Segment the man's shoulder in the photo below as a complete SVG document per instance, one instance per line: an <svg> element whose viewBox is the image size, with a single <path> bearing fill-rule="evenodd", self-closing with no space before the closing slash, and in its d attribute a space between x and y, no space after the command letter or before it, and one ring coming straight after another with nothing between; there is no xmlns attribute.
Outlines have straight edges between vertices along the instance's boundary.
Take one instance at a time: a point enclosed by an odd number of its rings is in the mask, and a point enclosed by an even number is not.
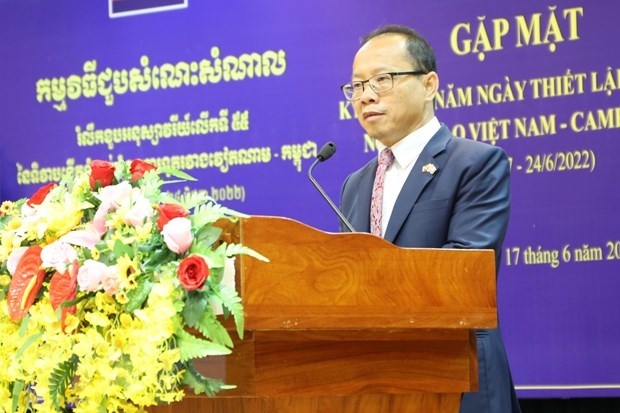
<svg viewBox="0 0 620 413"><path fill-rule="evenodd" d="M492 152L499 151L504 151L504 149L498 146L488 143L474 140L466 138L459 137L452 135L449 143L468 150L483 151L488 151Z"/></svg>
<svg viewBox="0 0 620 413"><path fill-rule="evenodd" d="M445 164L457 169L464 168L468 168L473 165L484 165L502 163L500 164L508 163L508 155L502 147L483 142L455 136L443 124L442 127L434 137L430 144L435 140L435 148L429 148L429 152L434 154L437 160L442 160Z"/></svg>
<svg viewBox="0 0 620 413"><path fill-rule="evenodd" d="M490 153L505 152L503 148L490 143L484 142L456 136L443 124L442 128L438 131L437 136L446 141L446 148L450 148L470 152Z"/></svg>
<svg viewBox="0 0 620 413"><path fill-rule="evenodd" d="M376 167L377 162L376 158L372 158L366 162L363 166L351 173L350 174L348 180L352 178L355 179L359 179L363 176L367 174L372 174L374 177L374 171Z"/></svg>

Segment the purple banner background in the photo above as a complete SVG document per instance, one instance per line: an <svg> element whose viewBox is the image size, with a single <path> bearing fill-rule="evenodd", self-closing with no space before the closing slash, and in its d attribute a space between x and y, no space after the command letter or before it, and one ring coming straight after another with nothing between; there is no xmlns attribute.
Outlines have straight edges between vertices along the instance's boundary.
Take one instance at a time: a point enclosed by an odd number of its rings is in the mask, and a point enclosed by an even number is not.
<svg viewBox="0 0 620 413"><path fill-rule="evenodd" d="M620 396L620 305L617 296L620 289L620 221L615 210L620 203L619 119L620 56L612 49L620 38L616 15L620 6L612 1L509 2L447 0L421 3L385 0L380 3L358 0L298 2L272 1L189 1L187 8L110 18L108 4L70 0L60 3L41 0L0 0L0 143L0 200L30 196L46 180L27 177L23 171L66 166L69 159L81 166L90 159L149 158L265 147L272 153L267 162L233 166L226 172L216 167L186 169L199 180L191 189L206 189L227 206L251 214L287 216L325 231L337 232L337 218L307 179L306 171L323 143L334 141L339 149L330 161L317 167L314 174L336 203L343 178L376 154L372 141L366 137L342 97L338 86L350 79L351 62L361 36L383 23L409 24L427 37L437 54L443 100L439 104L437 116L460 136L502 146L512 159L513 209L498 286L500 317L516 385L522 397ZM212 47L219 48L221 59L246 53L285 52L285 65L279 65L280 73L219 82L114 94L114 103L107 106L103 96L67 98L64 110L53 108L58 101L37 100L37 84L40 80L85 75L85 63L96 60L96 74L141 68L141 56L148 56L151 69L168 63L212 61ZM76 130L92 122L99 129L166 123L174 113L196 120L204 110L217 119L221 109L228 109L229 130L160 140L156 146L149 142L79 146ZM247 127L234 121L233 113L248 111ZM485 103L481 89L497 92L496 103ZM289 150L300 155L299 163L286 158ZM517 129L519 119L528 127ZM550 261L557 252L557 266Z"/></svg>

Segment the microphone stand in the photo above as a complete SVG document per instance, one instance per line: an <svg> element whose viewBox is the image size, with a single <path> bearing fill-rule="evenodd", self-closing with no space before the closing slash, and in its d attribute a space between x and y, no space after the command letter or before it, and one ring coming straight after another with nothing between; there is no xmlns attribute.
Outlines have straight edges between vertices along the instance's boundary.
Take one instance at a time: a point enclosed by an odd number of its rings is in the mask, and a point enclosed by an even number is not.
<svg viewBox="0 0 620 413"><path fill-rule="evenodd" d="M312 175L312 171L315 166L320 162L326 159L322 156L318 156L308 170L308 176L313 184L336 213L342 222L347 228L351 232L356 232L352 226L344 216L337 206L336 206L318 183Z"/></svg>

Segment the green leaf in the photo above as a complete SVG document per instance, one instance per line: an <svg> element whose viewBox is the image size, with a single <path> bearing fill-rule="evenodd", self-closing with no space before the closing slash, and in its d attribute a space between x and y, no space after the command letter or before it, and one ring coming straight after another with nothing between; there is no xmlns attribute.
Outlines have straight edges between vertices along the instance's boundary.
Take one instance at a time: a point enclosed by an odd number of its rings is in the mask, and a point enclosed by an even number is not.
<svg viewBox="0 0 620 413"><path fill-rule="evenodd" d="M15 358L20 358L25 350L44 334L42 333L44 332L40 332L30 336L18 350L15 354Z"/></svg>
<svg viewBox="0 0 620 413"><path fill-rule="evenodd" d="M269 262L269 259L265 257L261 254L254 250L246 246L239 244L229 244L226 249L226 255L229 256L244 254L265 262Z"/></svg>
<svg viewBox="0 0 620 413"><path fill-rule="evenodd" d="M246 217L248 216L213 202L208 202L198 206L194 209L194 213L191 218L194 226L199 228L205 225L213 223L220 219L225 218L233 220L237 217Z"/></svg>
<svg viewBox="0 0 620 413"><path fill-rule="evenodd" d="M213 267L224 267L226 262L226 243L222 243L214 250L206 251L205 255L206 255L211 259Z"/></svg>
<svg viewBox="0 0 620 413"><path fill-rule="evenodd" d="M73 300L64 301L61 303L60 308L69 308L74 306L81 302L90 298L95 294L93 293L88 293L81 295ZM60 317L60 313L57 309L57 313L58 317Z"/></svg>
<svg viewBox="0 0 620 413"><path fill-rule="evenodd" d="M214 267L210 268L209 276L208 281L209 279L210 284L217 284L221 283L223 276L224 272L223 263L221 263L222 267ZM222 261L221 259L218 261Z"/></svg>
<svg viewBox="0 0 620 413"><path fill-rule="evenodd" d="M30 313L28 313L22 320L20 324L19 337L22 338L24 337L27 331L28 326L30 319Z"/></svg>
<svg viewBox="0 0 620 413"><path fill-rule="evenodd" d="M237 386L227 385L224 382L218 379L205 378L195 367L191 361L185 365L185 372L183 378L184 383L193 389L194 393L198 395L204 393L211 397L215 396L220 390L234 388Z"/></svg>
<svg viewBox="0 0 620 413"><path fill-rule="evenodd" d="M188 210L190 210L209 201L213 201L206 190L202 191L189 191L179 195L175 196L169 193L162 193L162 199L167 200L163 202L179 203L184 206Z"/></svg>
<svg viewBox="0 0 620 413"><path fill-rule="evenodd" d="M175 257L175 253L167 248L161 248L149 254L147 259L141 264L141 268L145 269L157 267L159 263L160 264L168 261L172 261Z"/></svg>
<svg viewBox="0 0 620 413"><path fill-rule="evenodd" d="M233 342L225 327L219 322L212 308L209 305L204 311L197 327L200 332L207 338L214 342L227 346L225 347L233 348Z"/></svg>
<svg viewBox="0 0 620 413"><path fill-rule="evenodd" d="M131 162L123 160L119 160L113 163L115 168L114 173L115 178L119 182L125 180L129 177L131 176L130 169L130 164Z"/></svg>
<svg viewBox="0 0 620 413"><path fill-rule="evenodd" d="M25 383L24 382L20 380L16 380L13 384L12 395L12 401L11 412L16 412L19 404L19 398L24 388Z"/></svg>
<svg viewBox="0 0 620 413"><path fill-rule="evenodd" d="M158 202L160 198L161 189L162 182L158 175L149 171L140 179L140 189L142 190L144 197L154 203Z"/></svg>
<svg viewBox="0 0 620 413"><path fill-rule="evenodd" d="M196 233L195 238L196 242L199 242L205 244L209 247L215 243L220 237L222 232L221 228L209 225L205 225L200 227Z"/></svg>
<svg viewBox="0 0 620 413"><path fill-rule="evenodd" d="M73 354L69 359L59 364L52 372L50 376L49 387L49 391L53 405L59 410L61 410L60 401L64 401L65 393L68 387L72 382L75 376L79 359L77 355Z"/></svg>
<svg viewBox="0 0 620 413"><path fill-rule="evenodd" d="M152 281L144 280L137 283L137 287L133 290L129 290L127 294L128 300L127 304L125 306L125 312L132 312L137 309L140 308L148 296L153 286Z"/></svg>
<svg viewBox="0 0 620 413"><path fill-rule="evenodd" d="M134 257L134 251L132 247L123 243L120 239L117 239L114 244L113 251L113 252L116 257L120 257L124 255L126 255L131 259L135 258Z"/></svg>
<svg viewBox="0 0 620 413"><path fill-rule="evenodd" d="M228 286L222 285L213 285L212 289L214 293L221 302L223 306L230 311L234 318L238 336L243 340L244 330L244 312L241 298L238 294L236 290Z"/></svg>
<svg viewBox="0 0 620 413"><path fill-rule="evenodd" d="M179 348L181 357L181 361L185 362L191 359L197 358L201 358L209 356L215 356L226 355L231 353L230 349L226 348L226 347L197 337L183 330L182 330L177 333L177 344Z"/></svg>
<svg viewBox="0 0 620 413"><path fill-rule="evenodd" d="M180 179L184 181L196 181L196 178L195 178L188 174L182 171L176 169L164 167L159 167L158 166L157 171L160 176L162 175L166 175L175 177ZM170 183L173 181L166 181L163 183Z"/></svg>
<svg viewBox="0 0 620 413"><path fill-rule="evenodd" d="M196 328L199 324L200 320L207 305L207 301L202 294L192 292L188 292L187 296L185 300L185 305L183 311L183 317L186 324L190 327Z"/></svg>

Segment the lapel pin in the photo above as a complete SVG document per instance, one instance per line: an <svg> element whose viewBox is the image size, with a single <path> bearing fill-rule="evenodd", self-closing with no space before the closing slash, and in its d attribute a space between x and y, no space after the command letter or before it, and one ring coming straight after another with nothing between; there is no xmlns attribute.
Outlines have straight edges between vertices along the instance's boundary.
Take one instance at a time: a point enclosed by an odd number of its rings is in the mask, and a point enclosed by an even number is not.
<svg viewBox="0 0 620 413"><path fill-rule="evenodd" d="M431 173L429 174L434 175L437 170L437 168L434 164L430 163L425 165L422 168L422 172Z"/></svg>

